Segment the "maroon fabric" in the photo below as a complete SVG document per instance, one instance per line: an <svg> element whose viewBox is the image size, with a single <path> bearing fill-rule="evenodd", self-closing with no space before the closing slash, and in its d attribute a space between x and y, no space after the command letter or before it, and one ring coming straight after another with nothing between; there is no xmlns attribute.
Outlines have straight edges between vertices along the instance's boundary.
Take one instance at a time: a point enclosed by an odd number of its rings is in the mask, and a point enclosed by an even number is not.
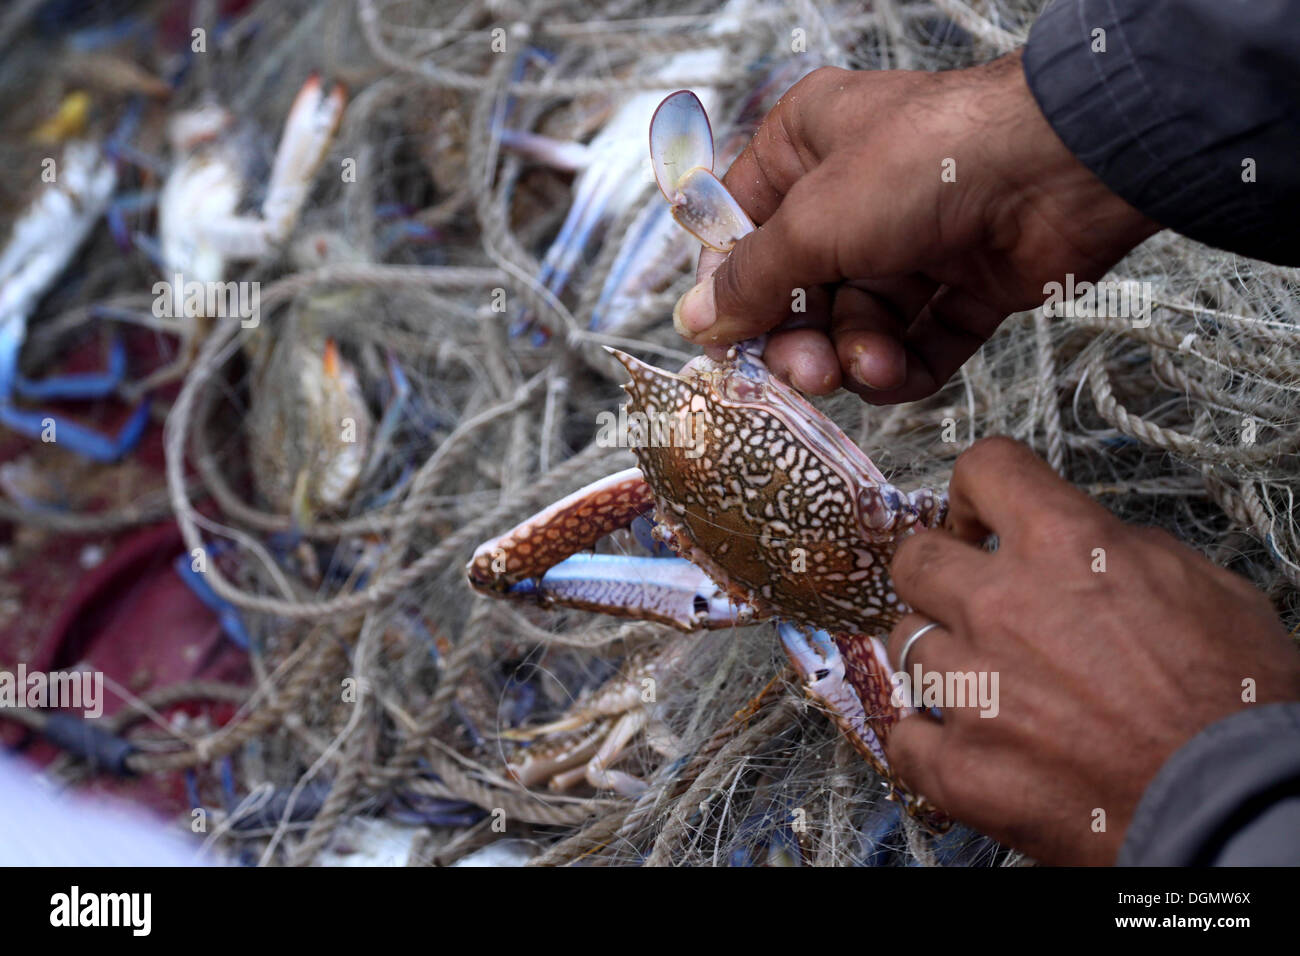
<svg viewBox="0 0 1300 956"><path fill-rule="evenodd" d="M137 695L182 681L208 679L247 684L251 678L246 654L222 635L215 615L192 593L173 568L173 561L185 549L177 526L171 521L142 528L129 528L115 534L71 535L0 522L0 539L11 555L12 567L3 574L4 613L0 618L0 669L12 671L22 661L31 672L83 666L104 672L104 713L109 716L122 708L122 698L110 688L113 681ZM39 491L48 501L88 512L123 505L165 485L160 425L149 427L140 448L118 465L98 465L81 461L63 450L0 429L0 461L28 461L45 484ZM90 788L114 793L169 814L188 808L180 773L137 779L98 778ZM132 410L118 400L54 405L55 411L105 431L118 429ZM0 719L0 747L16 748L29 760L44 765L58 754L53 747L12 722ZM133 377L166 361L156 336L133 329L126 334ZM77 372L103 367L103 340L94 337L59 360L58 373ZM235 709L228 704L195 701L163 712L168 719L179 709L217 726L231 719ZM89 544L105 549L106 557L87 571L82 564L82 552Z"/></svg>

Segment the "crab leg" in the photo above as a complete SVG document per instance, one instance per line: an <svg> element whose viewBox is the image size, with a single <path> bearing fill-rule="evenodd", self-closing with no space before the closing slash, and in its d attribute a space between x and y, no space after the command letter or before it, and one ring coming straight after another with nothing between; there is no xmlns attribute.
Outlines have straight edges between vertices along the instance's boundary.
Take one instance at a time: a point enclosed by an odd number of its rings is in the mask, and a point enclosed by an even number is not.
<svg viewBox="0 0 1300 956"><path fill-rule="evenodd" d="M575 555L547 570L540 579L528 579L512 586L506 594L515 599L531 599L543 606L563 606L621 617L655 621L686 631L742 626L759 618L752 607L734 602L700 569L685 559L595 554Z"/></svg>
<svg viewBox="0 0 1300 956"><path fill-rule="evenodd" d="M24 398L36 400L64 400L106 398L113 395L121 385L126 373L127 357L125 345L120 337L114 336L110 348L109 358L104 371L51 376L37 380L29 379L16 372L14 378L14 392Z"/></svg>
<svg viewBox="0 0 1300 956"><path fill-rule="evenodd" d="M648 785L643 780L629 773L612 769L612 765L623 756L627 747L648 722L648 711L644 708L638 708L622 715L602 742L598 750L583 767L570 769L553 777L550 785L552 789L563 791L584 779L597 789L611 789L624 796L635 797L644 792Z"/></svg>
<svg viewBox="0 0 1300 956"><path fill-rule="evenodd" d="M571 555L590 548L608 533L628 525L638 516L653 510L653 496L639 469L631 468L598 480L564 498L500 536L479 546L467 568L471 585L481 592L508 592L511 586L529 578L541 576L550 568Z"/></svg>
<svg viewBox="0 0 1300 956"><path fill-rule="evenodd" d="M577 142L559 139L523 130L505 129L500 134L500 142L503 147L562 171L577 172L587 168L593 162L593 154L588 146Z"/></svg>
<svg viewBox="0 0 1300 956"><path fill-rule="evenodd" d="M564 717L543 725L506 731L500 735L503 739L530 740L560 734L572 735L557 742L535 744L512 757L508 765L512 774L527 786L548 778L551 788L561 792L584 780L597 789L611 789L625 796L637 796L645 790L646 783L632 774L611 769L623 756L629 744L648 726L661 738L666 735L658 729L663 721L652 701L644 699L646 681L663 681L689 656L692 642L680 637L654 658L633 657L617 679L606 684L589 698L581 699ZM590 734L583 729L595 727Z"/></svg>
<svg viewBox="0 0 1300 956"><path fill-rule="evenodd" d="M601 742L611 727L609 721L602 721L592 726L581 735L550 744L542 743L529 747L511 759L507 766L511 776L524 786L530 787L587 762L599 751Z"/></svg>
<svg viewBox="0 0 1300 956"><path fill-rule="evenodd" d="M804 690L810 698L825 708L853 746L882 777L893 780L884 744L894 724L916 712L912 707L895 703L893 697L892 668L884 645L880 638L863 634L830 633L781 620L778 631L784 649L804 683ZM951 820L934 809L922 810L920 798L892 783L894 795L930 829L940 832L948 828Z"/></svg>
<svg viewBox="0 0 1300 956"><path fill-rule="evenodd" d="M46 188L16 224L0 258L0 424L25 436L55 441L77 454L98 462L115 462L134 448L149 423L149 407L141 403L115 437L61 419L48 411L19 408L12 403L19 395L39 400L107 397L118 388L125 370L126 354L121 342L115 339L106 372L87 375L66 375L35 381L23 377L18 370L18 359L26 334L27 319L47 290L64 271L110 201L117 179L115 170L94 144L76 140L65 148L59 180Z"/></svg>
<svg viewBox="0 0 1300 956"><path fill-rule="evenodd" d="M477 590L546 606L556 605L624 617L656 621L687 631L735 626L752 622L756 615L752 607L732 601L701 569L684 559L577 553L589 548L610 532L628 527L636 518L653 510L653 501L639 469L632 468L584 487L502 536L479 547L468 568L471 583Z"/></svg>
<svg viewBox="0 0 1300 956"><path fill-rule="evenodd" d="M47 412L18 408L6 402L0 402L0 424L27 437L44 440L53 434L53 442L87 459L102 463L116 462L132 451L139 443L150 421L150 406L147 398L135 409L116 435L105 435L93 429L68 421L57 420Z"/></svg>
<svg viewBox="0 0 1300 956"><path fill-rule="evenodd" d="M592 312L588 327L599 332L616 330L636 307L640 297L648 294L667 282L695 250L690 236L683 232L672 217L670 208L663 203L650 203L640 212L629 229Z"/></svg>
<svg viewBox="0 0 1300 956"><path fill-rule="evenodd" d="M889 765L882 741L888 727L912 711L895 707L890 703L889 665L885 651L879 639L856 635L851 638L835 638L825 631L802 627L787 620L777 625L781 642L796 670L804 681L807 694L828 709L856 749L883 775L888 773ZM841 651L846 644L852 651L847 655Z"/></svg>

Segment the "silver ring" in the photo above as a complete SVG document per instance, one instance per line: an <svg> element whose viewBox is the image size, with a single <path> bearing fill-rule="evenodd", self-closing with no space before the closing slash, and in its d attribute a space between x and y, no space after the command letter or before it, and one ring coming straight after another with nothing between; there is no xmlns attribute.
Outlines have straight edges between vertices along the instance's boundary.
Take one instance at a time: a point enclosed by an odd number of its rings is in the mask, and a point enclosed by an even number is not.
<svg viewBox="0 0 1300 956"><path fill-rule="evenodd" d="M921 627L908 637L901 650L899 656L899 664L897 670L906 674L907 666L907 659L910 652L919 639L932 630L939 628L941 625L936 622L931 622Z"/></svg>

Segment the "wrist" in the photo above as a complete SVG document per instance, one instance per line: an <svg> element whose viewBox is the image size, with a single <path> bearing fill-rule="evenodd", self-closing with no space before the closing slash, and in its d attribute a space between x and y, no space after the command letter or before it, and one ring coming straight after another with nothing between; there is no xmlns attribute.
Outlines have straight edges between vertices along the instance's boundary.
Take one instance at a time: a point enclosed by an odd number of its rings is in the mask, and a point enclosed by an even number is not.
<svg viewBox="0 0 1300 956"><path fill-rule="evenodd" d="M1046 230L1065 240L1103 272L1133 247L1162 228L1110 189L1067 148L1041 111L1024 74L1020 50L977 69L974 134L982 139L994 194L1001 198L996 215L1010 219L1019 233Z"/></svg>

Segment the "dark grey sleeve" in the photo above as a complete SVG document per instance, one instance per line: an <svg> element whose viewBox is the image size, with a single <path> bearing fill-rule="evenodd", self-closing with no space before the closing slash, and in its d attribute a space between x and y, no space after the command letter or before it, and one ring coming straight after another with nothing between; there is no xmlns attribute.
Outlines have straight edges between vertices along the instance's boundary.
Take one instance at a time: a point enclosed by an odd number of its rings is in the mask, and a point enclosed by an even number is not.
<svg viewBox="0 0 1300 956"><path fill-rule="evenodd" d="M1145 791L1129 828L1117 861L1119 865L1172 866L1300 865L1300 703L1253 705L1210 726L1173 754Z"/></svg>
<svg viewBox="0 0 1300 956"><path fill-rule="evenodd" d="M1200 242L1288 266L1300 262L1300 0L1055 0L1032 27L1023 62L1028 82L1041 109L1066 146L1111 189L1150 218Z"/></svg>

